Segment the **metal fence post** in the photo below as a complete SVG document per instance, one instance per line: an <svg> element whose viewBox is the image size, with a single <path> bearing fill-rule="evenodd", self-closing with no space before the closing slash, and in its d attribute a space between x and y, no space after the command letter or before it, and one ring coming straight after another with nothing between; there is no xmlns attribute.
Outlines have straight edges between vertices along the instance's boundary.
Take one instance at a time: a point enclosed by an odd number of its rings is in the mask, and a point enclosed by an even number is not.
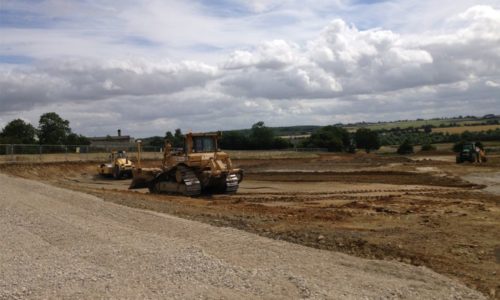
<svg viewBox="0 0 500 300"><path fill-rule="evenodd" d="M14 162L15 161L14 154L14 146L12 143L10 146L11 150L10 148L11 158L11 162Z"/></svg>

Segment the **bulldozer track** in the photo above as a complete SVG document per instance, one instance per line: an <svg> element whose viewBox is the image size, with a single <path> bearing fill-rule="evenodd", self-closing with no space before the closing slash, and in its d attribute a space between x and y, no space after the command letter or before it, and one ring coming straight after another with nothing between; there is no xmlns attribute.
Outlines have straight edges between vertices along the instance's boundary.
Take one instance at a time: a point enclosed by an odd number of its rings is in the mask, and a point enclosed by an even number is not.
<svg viewBox="0 0 500 300"><path fill-rule="evenodd" d="M179 194L192 197L201 195L204 192L200 181L193 170L186 166L180 165L159 175L155 182L151 185L150 190L151 193L156 193ZM228 174L224 179L224 188L219 191L219 193L228 194L235 194L239 187L238 177L234 174ZM170 186L166 185L162 185L162 183L170 183ZM167 189L171 187L171 191Z"/></svg>
<svg viewBox="0 0 500 300"><path fill-rule="evenodd" d="M150 192L153 193L179 194L187 196L196 196L201 194L201 186L200 182L196 176L193 171L186 167L182 166L178 166L159 175L154 182L152 182L149 188ZM181 177L180 182L175 178L178 170Z"/></svg>
<svg viewBox="0 0 500 300"><path fill-rule="evenodd" d="M200 182L192 170L184 166L180 165L168 172L173 175L168 177L175 181L175 175L178 169L181 176L181 182L176 182L182 187L179 189L178 187L177 191L172 191L172 193L176 193L181 190L183 195L188 196L197 196L201 194L201 184Z"/></svg>
<svg viewBox="0 0 500 300"><path fill-rule="evenodd" d="M228 194L233 194L237 192L239 185L238 179L236 175L234 174L228 174L226 177L226 184L225 193Z"/></svg>
<svg viewBox="0 0 500 300"><path fill-rule="evenodd" d="M201 194L201 184L199 180L196 176L194 172L190 169L186 167L181 165L176 168L180 171L182 178L182 183L185 187L184 192L183 194L187 196L196 196ZM176 172L174 168L174 173Z"/></svg>

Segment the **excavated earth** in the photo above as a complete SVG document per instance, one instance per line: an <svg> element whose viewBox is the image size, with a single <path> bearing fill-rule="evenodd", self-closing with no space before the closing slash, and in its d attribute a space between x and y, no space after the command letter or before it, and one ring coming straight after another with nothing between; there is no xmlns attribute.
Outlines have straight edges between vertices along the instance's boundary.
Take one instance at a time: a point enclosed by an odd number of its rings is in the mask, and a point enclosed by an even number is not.
<svg viewBox="0 0 500 300"><path fill-rule="evenodd" d="M237 195L218 195L190 198L179 196L150 194L145 190L127 190L130 180L114 180L96 176L96 163L85 162L32 164L0 164L0 172L35 180L93 195L113 203L169 214L222 227L232 227L277 240L282 240L314 248L341 252L364 258L397 261L416 266L424 266L481 292L491 298L500 298L500 194L498 188L500 181L500 156L491 156L488 163L455 165L452 155L434 155L403 157L368 154L346 155L324 154L311 158L277 159L245 159L233 160L236 165L245 169L245 176ZM159 161L148 161L145 165L158 166Z"/></svg>

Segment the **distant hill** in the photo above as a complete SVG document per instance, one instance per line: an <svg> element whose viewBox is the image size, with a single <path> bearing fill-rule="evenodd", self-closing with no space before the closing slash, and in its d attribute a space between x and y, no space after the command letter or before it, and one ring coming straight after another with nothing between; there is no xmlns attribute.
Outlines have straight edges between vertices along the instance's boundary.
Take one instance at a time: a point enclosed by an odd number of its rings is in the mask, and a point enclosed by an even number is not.
<svg viewBox="0 0 500 300"><path fill-rule="evenodd" d="M447 118L419 119L413 120L380 121L378 122L361 122L344 124L340 122L332 125L343 127L352 132L356 131L359 128L365 127L374 130L390 129L395 128L406 129L412 127L417 128L421 128L422 126L431 125L436 128L441 128L467 126L492 125L500 124L500 115L490 114L478 117L474 116L462 116ZM270 127L274 132L276 136L284 136L288 137L293 136L305 136L310 134L322 127L318 125L298 125L294 126L290 126ZM242 134L249 135L251 130L249 127L248 129L230 130L222 131L225 132L237 132ZM143 138L144 144L146 145L155 140L157 144L160 137L150 137L148 138Z"/></svg>
<svg viewBox="0 0 500 300"><path fill-rule="evenodd" d="M298 126L294 126L272 127L268 127L273 130L275 135L278 136L289 136L304 135L308 135L315 131L316 130L322 127L323 126L313 125L299 125ZM239 130L233 130L223 131L223 133L226 132L236 132L247 135L250 134L251 129L241 129Z"/></svg>
<svg viewBox="0 0 500 300"><path fill-rule="evenodd" d="M500 115L489 114L481 117L471 116L463 116L448 118L419 119L413 120L401 120L386 122L382 121L378 122L362 122L346 124L342 124L343 127L351 131L355 131L358 128L365 127L373 130L399 128L403 129L411 127L415 127L416 128L428 125L432 125L434 127L448 127L467 126L482 125L497 124L500 120Z"/></svg>

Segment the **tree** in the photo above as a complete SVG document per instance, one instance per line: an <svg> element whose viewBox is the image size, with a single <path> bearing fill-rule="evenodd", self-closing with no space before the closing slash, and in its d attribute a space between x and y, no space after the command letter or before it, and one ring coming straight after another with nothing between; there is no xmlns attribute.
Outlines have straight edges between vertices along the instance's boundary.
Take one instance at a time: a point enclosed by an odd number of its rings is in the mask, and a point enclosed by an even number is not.
<svg viewBox="0 0 500 300"><path fill-rule="evenodd" d="M462 132L461 136L461 140L466 141L473 141L475 139L475 135L474 133L467 130L463 132Z"/></svg>
<svg viewBox="0 0 500 300"><path fill-rule="evenodd" d="M361 148L365 150L368 154L371 150L376 150L380 148L380 142L379 138L378 133L367 128L361 128L356 131L355 135L355 139L357 148Z"/></svg>
<svg viewBox="0 0 500 300"><path fill-rule="evenodd" d="M280 137L278 137L274 138L272 149L284 149L293 147L293 145L287 140Z"/></svg>
<svg viewBox="0 0 500 300"><path fill-rule="evenodd" d="M59 145L65 144L68 136L71 132L69 125L69 121L61 118L57 113L53 112L49 112L44 114L40 117L38 131L38 136L40 144Z"/></svg>
<svg viewBox="0 0 500 300"><path fill-rule="evenodd" d="M432 125L425 125L421 127L425 130L423 131L428 134L432 132L432 128L435 126Z"/></svg>
<svg viewBox="0 0 500 300"><path fill-rule="evenodd" d="M228 132L224 132L220 141L222 150L223 149L234 150L242 150L249 149L250 145L250 141L248 137L245 135L239 132L235 131L230 131Z"/></svg>
<svg viewBox="0 0 500 300"><path fill-rule="evenodd" d="M409 139L405 139L403 143L398 147L397 152L397 153L402 155L409 154L413 153L413 146Z"/></svg>
<svg viewBox="0 0 500 300"><path fill-rule="evenodd" d="M329 125L321 128L312 134L307 143L308 147L315 148L326 148L330 151L340 151L347 150L350 144L350 136L347 130L343 128Z"/></svg>
<svg viewBox="0 0 500 300"><path fill-rule="evenodd" d="M172 133L173 132L167 131L165 135L165 139L169 141L171 143L175 142L174 141L174 137Z"/></svg>
<svg viewBox="0 0 500 300"><path fill-rule="evenodd" d="M148 141L150 146L159 147L163 147L164 145L164 139L159 136L154 136L149 139L149 141Z"/></svg>
<svg viewBox="0 0 500 300"><path fill-rule="evenodd" d="M176 128L173 135L171 131L166 131L165 136L160 145L159 139L155 139L155 140L151 142L155 144L154 145L162 146L164 145L164 141L165 140L169 141L172 146L177 148L184 147L184 137L180 128ZM159 138L160 137L156 137L154 138Z"/></svg>
<svg viewBox="0 0 500 300"><path fill-rule="evenodd" d="M21 119L15 119L8 123L3 129L0 133L0 137L3 143L18 144L32 144L36 143L35 136L36 130L31 124L27 123Z"/></svg>
<svg viewBox="0 0 500 300"><path fill-rule="evenodd" d="M272 129L265 126L264 121L260 121L252 125L250 136L250 141L253 149L272 149L274 140L274 133Z"/></svg>
<svg viewBox="0 0 500 300"><path fill-rule="evenodd" d="M181 131L182 130L178 128L175 130L174 137L173 141L171 141L173 146L176 147L183 147L184 145L184 139L183 135Z"/></svg>
<svg viewBox="0 0 500 300"><path fill-rule="evenodd" d="M436 146L433 145L429 143L426 143L422 145L421 150L422 151L432 151L436 150Z"/></svg>
<svg viewBox="0 0 500 300"><path fill-rule="evenodd" d="M74 133L70 133L67 137L65 143L67 145L90 145L90 140L86 137L82 135L79 135Z"/></svg>

